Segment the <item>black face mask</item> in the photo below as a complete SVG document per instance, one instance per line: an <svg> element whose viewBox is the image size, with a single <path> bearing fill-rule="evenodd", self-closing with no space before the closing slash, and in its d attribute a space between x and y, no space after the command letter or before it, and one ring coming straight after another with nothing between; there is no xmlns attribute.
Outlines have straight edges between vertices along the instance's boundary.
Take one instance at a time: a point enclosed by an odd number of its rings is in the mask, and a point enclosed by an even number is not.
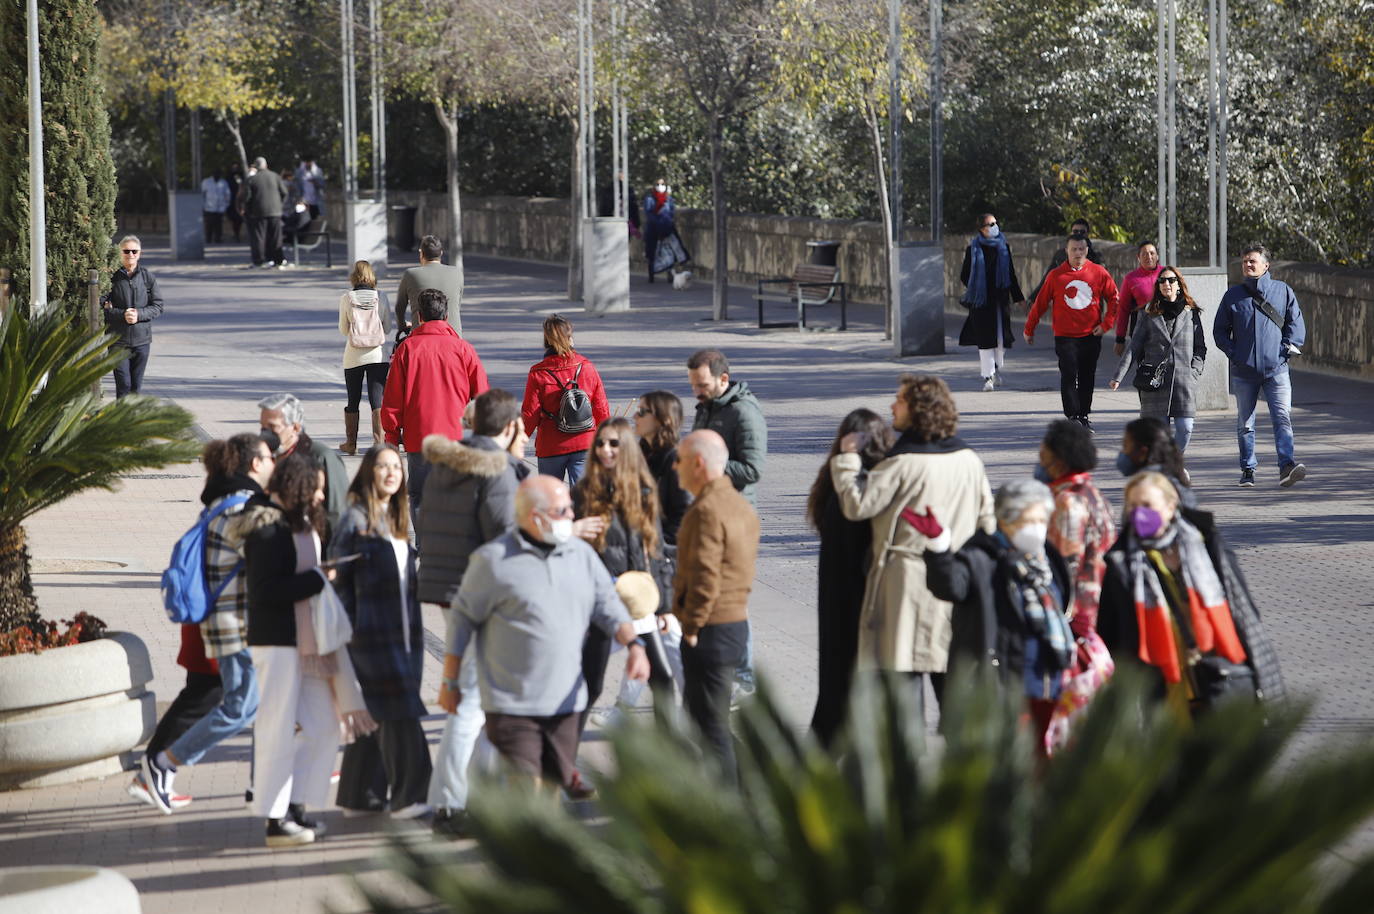
<svg viewBox="0 0 1374 914"><path fill-rule="evenodd" d="M279 436L269 429L262 427L260 431L259 437L266 443L273 454L277 454L280 450L281 444Z"/></svg>

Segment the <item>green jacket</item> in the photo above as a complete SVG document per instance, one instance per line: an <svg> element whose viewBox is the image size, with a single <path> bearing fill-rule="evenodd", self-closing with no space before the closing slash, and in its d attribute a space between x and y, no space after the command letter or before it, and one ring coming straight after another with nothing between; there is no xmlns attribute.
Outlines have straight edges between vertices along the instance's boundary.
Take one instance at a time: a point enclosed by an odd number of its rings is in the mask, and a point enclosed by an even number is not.
<svg viewBox="0 0 1374 914"><path fill-rule="evenodd" d="M756 484L761 477L767 453L767 428L765 419L758 401L745 382L731 382L724 394L713 400L703 403L699 402L696 408L693 430L710 429L720 434L727 445L729 456L725 471L735 488L753 504L756 500Z"/></svg>

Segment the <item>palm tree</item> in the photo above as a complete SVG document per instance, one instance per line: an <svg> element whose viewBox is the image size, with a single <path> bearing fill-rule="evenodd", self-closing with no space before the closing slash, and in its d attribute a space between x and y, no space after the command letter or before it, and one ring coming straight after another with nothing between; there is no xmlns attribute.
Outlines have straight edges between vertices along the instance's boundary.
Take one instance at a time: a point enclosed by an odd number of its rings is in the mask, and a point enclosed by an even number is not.
<svg viewBox="0 0 1374 914"><path fill-rule="evenodd" d="M123 356L110 335L94 334L56 309L43 317L29 317L21 307L11 308L0 324L0 633L39 623L23 522L32 515L79 492L96 487L112 489L120 475L144 467L159 467L193 458L199 448L190 435L192 418L186 410L138 395L105 402L93 389Z"/></svg>
<svg viewBox="0 0 1374 914"><path fill-rule="evenodd" d="M612 736L616 772L601 786L603 820L576 821L549 800L513 790L474 790L471 810L481 859L458 860L451 849L399 840L392 847L395 870L451 911L490 914L589 912L600 914L802 914L939 912L943 914L1157 914L1332 914L1368 911L1374 868L1368 859L1338 877L1322 870L1328 850L1374 813L1374 747L1293 757L1291 742L1305 711L1233 705L1191 725L1162 710L1142 710L1141 689L1129 681L1114 683L1097 697L1073 744L1043 769L1035 765L1017 714L992 688L952 684L942 726L944 748L932 747L901 685L857 683L848 742L833 757L783 719L767 690L739 717L741 792L727 791L673 731L629 726ZM374 887L366 893L378 913L407 909Z"/></svg>

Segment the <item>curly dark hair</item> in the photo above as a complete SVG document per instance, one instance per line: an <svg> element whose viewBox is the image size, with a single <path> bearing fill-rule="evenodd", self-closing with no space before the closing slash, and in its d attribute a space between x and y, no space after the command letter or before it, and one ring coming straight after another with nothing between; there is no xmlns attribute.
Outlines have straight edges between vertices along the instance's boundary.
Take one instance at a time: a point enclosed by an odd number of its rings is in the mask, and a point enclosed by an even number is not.
<svg viewBox="0 0 1374 914"><path fill-rule="evenodd" d="M905 373L899 377L899 394L906 403L910 412L910 426L902 431L903 435L925 442L939 440L954 436L958 429L958 411L947 384L937 376Z"/></svg>
<svg viewBox="0 0 1374 914"><path fill-rule="evenodd" d="M289 527L295 532L303 532L312 528L318 533L324 535L325 517L322 507L314 501L315 492L324 485L322 478L324 470L312 457L296 452L278 461L267 487L268 493L275 495L285 514Z"/></svg>
<svg viewBox="0 0 1374 914"><path fill-rule="evenodd" d="M852 411L842 420L826 457L810 490L806 507L806 516L812 527L818 530L824 505L834 494L834 487L829 465L831 458L840 453L840 442L846 435L859 431L867 436L866 444L858 451L863 469L871 469L883 460L892 443L893 437L890 427L878 414L863 407Z"/></svg>
<svg viewBox="0 0 1374 914"><path fill-rule="evenodd" d="M1089 472L1097 467L1098 459L1097 450L1092 433L1084 426L1075 421L1067 419L1061 419L1050 422L1042 441L1045 447L1060 460L1064 462L1071 473Z"/></svg>

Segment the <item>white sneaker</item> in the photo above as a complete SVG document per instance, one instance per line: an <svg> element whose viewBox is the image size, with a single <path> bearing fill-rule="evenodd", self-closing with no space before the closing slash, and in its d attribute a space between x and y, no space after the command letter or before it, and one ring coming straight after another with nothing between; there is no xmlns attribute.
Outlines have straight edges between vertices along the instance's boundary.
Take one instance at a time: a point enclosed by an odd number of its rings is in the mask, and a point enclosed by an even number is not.
<svg viewBox="0 0 1374 914"><path fill-rule="evenodd" d="M985 392L992 392L995 388L995 381L993 376L989 376L983 379L984 381L982 389Z"/></svg>
<svg viewBox="0 0 1374 914"><path fill-rule="evenodd" d="M1004 386L1005 380L1004 376L1000 368L996 368L994 372L993 379L995 388L1000 388Z"/></svg>
<svg viewBox="0 0 1374 914"><path fill-rule="evenodd" d="M392 810L389 815L394 819L411 819L422 818L431 815L433 810L427 803L417 802L396 810Z"/></svg>

